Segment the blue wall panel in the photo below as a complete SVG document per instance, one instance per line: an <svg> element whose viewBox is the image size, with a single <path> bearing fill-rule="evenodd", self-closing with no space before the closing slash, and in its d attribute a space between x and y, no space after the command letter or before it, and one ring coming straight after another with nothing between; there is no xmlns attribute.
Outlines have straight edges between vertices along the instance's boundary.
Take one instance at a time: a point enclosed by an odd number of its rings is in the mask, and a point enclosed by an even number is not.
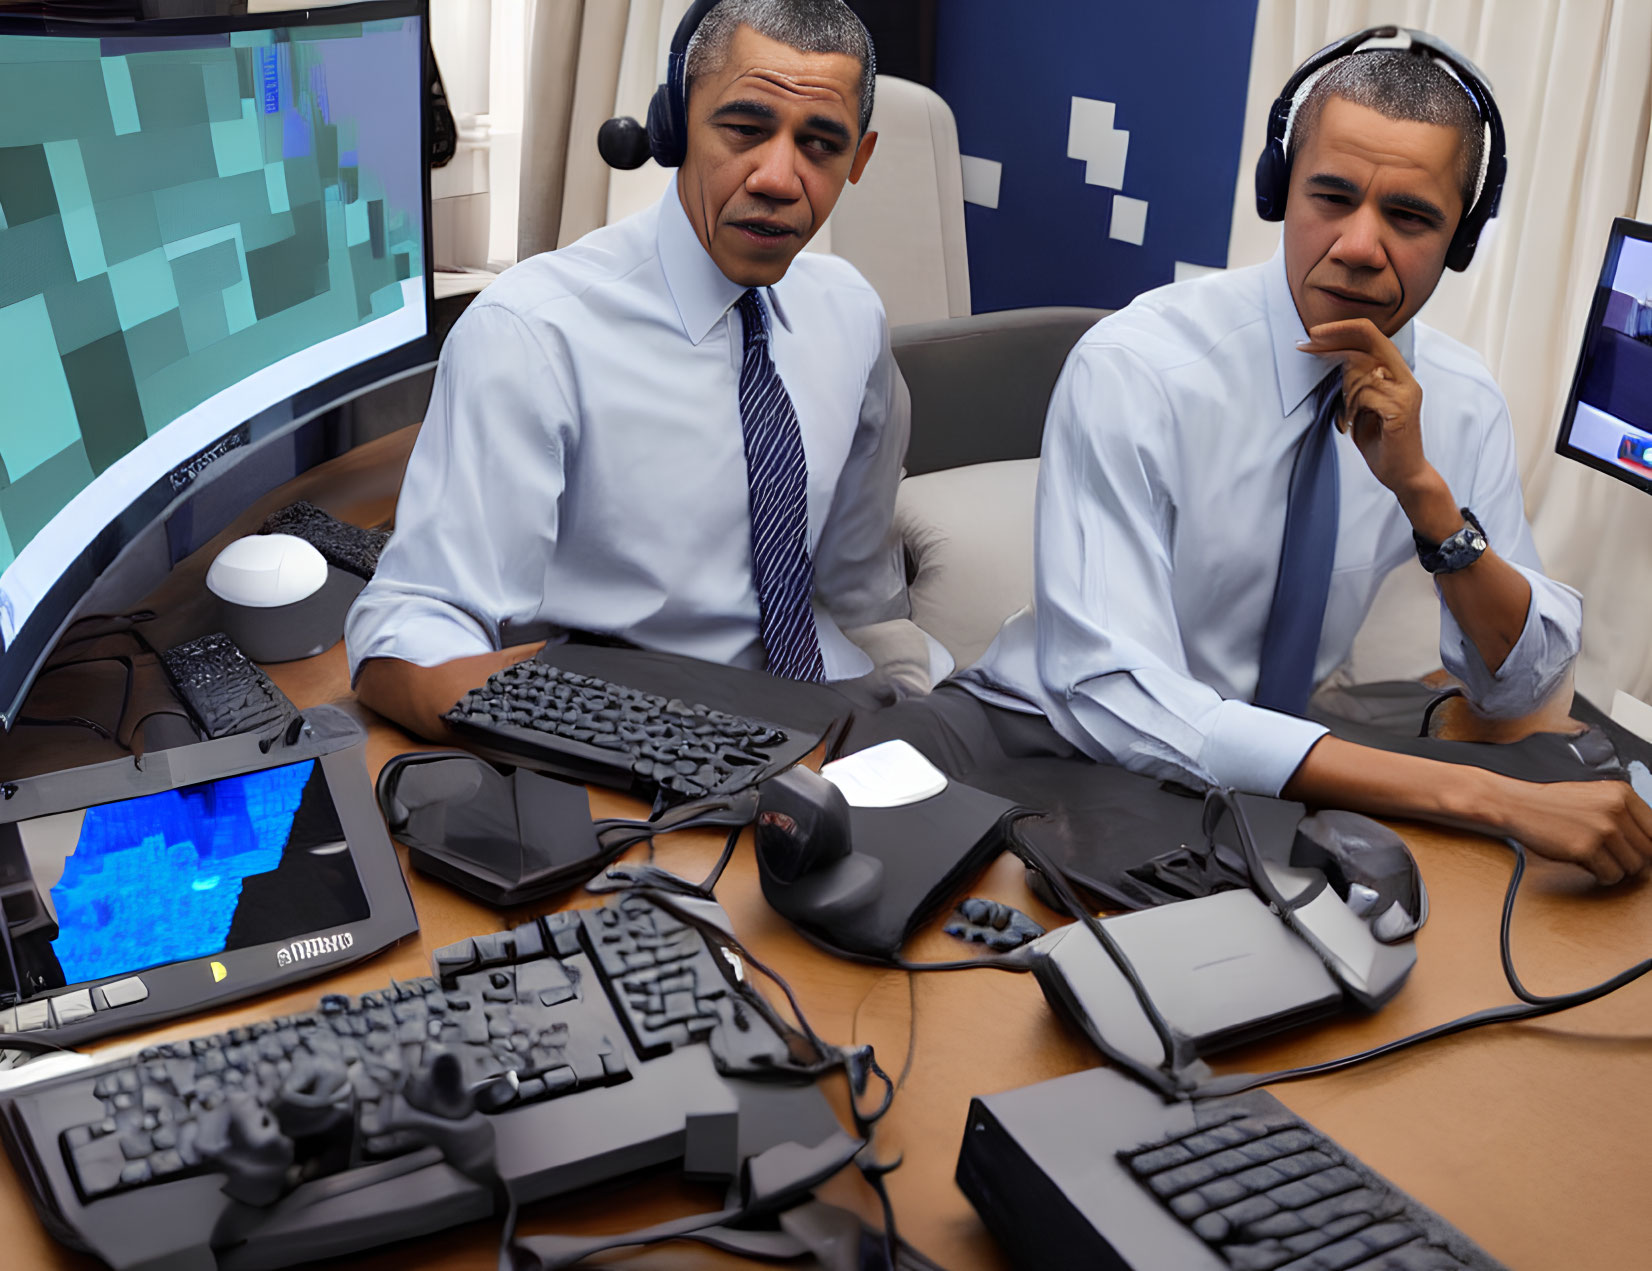
<svg viewBox="0 0 1652 1271"><path fill-rule="evenodd" d="M944 0L939 13L936 87L957 115L962 154L1002 163L998 207L966 206L973 307L979 312L1046 303L1120 307L1141 291L1172 281L1176 263L1225 266L1257 0ZM1074 97L1115 104L1113 128L1129 133L1121 180L1104 160L1097 175L1118 181L1117 189L1086 183L1087 162L1067 155ZM1117 195L1148 203L1141 246L1109 236Z"/></svg>

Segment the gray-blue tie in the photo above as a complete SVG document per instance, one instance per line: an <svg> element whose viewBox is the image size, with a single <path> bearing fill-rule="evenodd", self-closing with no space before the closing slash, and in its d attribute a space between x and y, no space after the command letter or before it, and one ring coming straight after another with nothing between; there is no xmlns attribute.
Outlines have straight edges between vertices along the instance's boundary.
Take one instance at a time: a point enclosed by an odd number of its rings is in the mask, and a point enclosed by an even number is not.
<svg viewBox="0 0 1652 1271"><path fill-rule="evenodd" d="M1297 715L1304 714L1314 681L1314 672L1334 562L1339 521L1340 499L1335 420L1341 401L1341 369L1328 376L1316 390L1316 417L1301 441L1291 473L1278 577L1263 640L1254 704Z"/></svg>
<svg viewBox="0 0 1652 1271"><path fill-rule="evenodd" d="M807 541L807 464L794 405L770 357L766 319L755 290L748 290L737 303L745 331L739 397L748 478L753 570L760 606L760 629L770 672L780 677L818 682L824 679L823 661L811 605L815 579Z"/></svg>

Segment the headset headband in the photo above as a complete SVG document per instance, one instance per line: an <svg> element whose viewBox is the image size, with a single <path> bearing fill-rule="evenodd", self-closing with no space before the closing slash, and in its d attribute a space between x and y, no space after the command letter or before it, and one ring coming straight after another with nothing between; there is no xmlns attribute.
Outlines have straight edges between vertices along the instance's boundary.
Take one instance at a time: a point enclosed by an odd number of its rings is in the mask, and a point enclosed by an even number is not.
<svg viewBox="0 0 1652 1271"><path fill-rule="evenodd" d="M1356 54L1370 41L1406 36L1410 51L1440 63L1452 72L1473 103L1484 126L1489 129L1484 180L1477 197L1461 219L1445 257L1447 266L1459 272L1469 264L1486 223L1498 212L1506 171L1505 135L1502 120L1486 78L1469 59L1429 33L1392 25L1365 29L1324 47L1305 61L1291 76L1269 110L1265 148L1258 160L1255 183L1257 210L1263 220L1277 221L1283 219L1289 186L1290 162L1285 144L1297 93L1308 80L1331 63Z"/></svg>
<svg viewBox="0 0 1652 1271"><path fill-rule="evenodd" d="M639 167L651 156L663 167L679 167L686 156L688 126L687 115L687 52L703 21L723 0L694 0L675 30L668 55L666 81L658 87L648 109L646 128L630 117L610 119L599 129L598 147L608 165L625 171ZM870 33L861 22L867 49L866 73L875 75L875 54Z"/></svg>

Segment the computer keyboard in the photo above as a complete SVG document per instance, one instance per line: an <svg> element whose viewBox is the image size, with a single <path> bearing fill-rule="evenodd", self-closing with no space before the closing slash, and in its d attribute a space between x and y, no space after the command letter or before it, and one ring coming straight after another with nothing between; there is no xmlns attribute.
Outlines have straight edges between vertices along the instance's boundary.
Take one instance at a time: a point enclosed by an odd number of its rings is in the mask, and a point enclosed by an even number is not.
<svg viewBox="0 0 1652 1271"><path fill-rule="evenodd" d="M1017 1267L1046 1271L1308 1271L1502 1271L1501 1265L1438 1215L1420 1204L1262 1090L1204 1100L1166 1102L1158 1093L1116 1068L1100 1067L972 1100L957 1169L958 1184Z"/></svg>
<svg viewBox="0 0 1652 1271"><path fill-rule="evenodd" d="M495 1212L500 1187L520 1204L679 1159L698 1176L732 1178L766 1133L801 1141L837 1132L829 1111L813 1087L741 1080L787 1075L788 1045L744 982L740 959L640 893L622 893L601 908L546 915L508 931L467 939L433 954L433 975L355 996L327 994L313 1010L146 1049L129 1058L13 1091L0 1102L0 1131L48 1229L67 1244L93 1252L111 1266L214 1264L198 1260L232 1242L255 1241L258 1266L279 1266L413 1236ZM756 1125L742 1124L742 1106L761 1099ZM684 900L714 922L722 916L715 904ZM347 1195L348 1213L327 1210L329 1199Z"/></svg>
<svg viewBox="0 0 1652 1271"><path fill-rule="evenodd" d="M1217 1106L1199 1128L1120 1154L1137 1180L1236 1271L1276 1271L1285 1267L1332 1271L1463 1271L1485 1264L1465 1262L1432 1240L1409 1198L1378 1179L1332 1141L1281 1107L1260 1111L1248 1105Z"/></svg>
<svg viewBox="0 0 1652 1271"><path fill-rule="evenodd" d="M524 661L493 675L484 685L468 694L444 717L457 733L509 762L528 762L569 777L681 800L744 788L802 757L787 731L775 725L646 692L587 675L571 673L539 661Z"/></svg>
<svg viewBox="0 0 1652 1271"><path fill-rule="evenodd" d="M293 704L225 633L213 633L171 648L160 655L173 685L208 739L275 729L298 714Z"/></svg>
<svg viewBox="0 0 1652 1271"><path fill-rule="evenodd" d="M373 577L381 554L390 537L389 532L355 526L341 521L307 501L300 501L272 513L265 521L259 532L286 534L301 538L317 548L329 564L368 580Z"/></svg>

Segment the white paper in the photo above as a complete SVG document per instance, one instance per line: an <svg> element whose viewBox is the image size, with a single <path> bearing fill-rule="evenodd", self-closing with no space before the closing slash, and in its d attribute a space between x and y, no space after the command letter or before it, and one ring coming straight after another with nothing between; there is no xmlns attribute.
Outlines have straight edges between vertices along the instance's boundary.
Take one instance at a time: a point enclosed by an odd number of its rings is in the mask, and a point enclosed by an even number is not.
<svg viewBox="0 0 1652 1271"><path fill-rule="evenodd" d="M907 741L897 739L878 744L823 766L820 774L842 791L849 806L868 808L904 806L932 797L946 788L947 778Z"/></svg>

